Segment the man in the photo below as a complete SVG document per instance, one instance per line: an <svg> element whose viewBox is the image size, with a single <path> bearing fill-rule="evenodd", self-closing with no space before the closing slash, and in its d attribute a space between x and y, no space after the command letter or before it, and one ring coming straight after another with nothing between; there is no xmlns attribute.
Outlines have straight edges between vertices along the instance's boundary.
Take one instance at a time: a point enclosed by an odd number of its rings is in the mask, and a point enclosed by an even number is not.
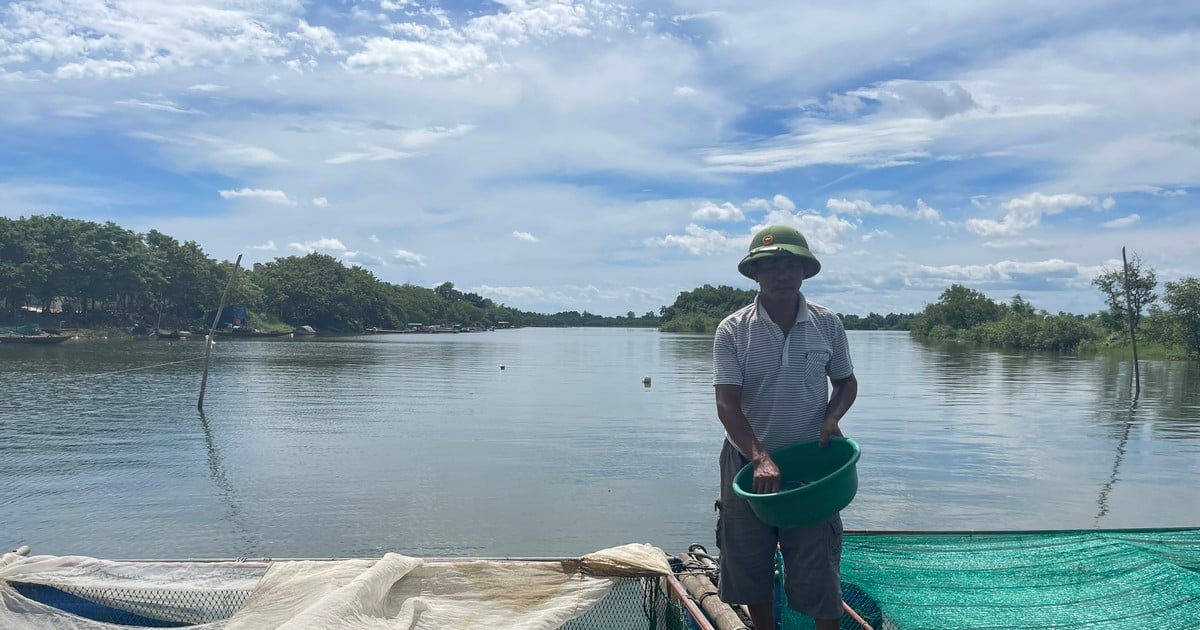
<svg viewBox="0 0 1200 630"><path fill-rule="evenodd" d="M822 267L800 232L787 226L770 226L756 233L738 271L759 283L757 300L723 319L714 338L714 381L718 415L728 435L720 457L721 485L717 539L720 555L719 597L729 604L747 604L756 630L775 630L773 601L776 547L784 558L785 588L789 607L815 618L818 630L837 630L841 615L840 570L843 526L839 515L805 528L774 528L758 520L747 503L733 492L731 483L738 471L748 463L754 463L753 492L770 494L780 490L780 471L769 453L790 444L817 439L825 447L833 436L842 436L838 423L856 399L857 387L843 324L831 310L807 301L800 289L803 281L817 274Z"/></svg>

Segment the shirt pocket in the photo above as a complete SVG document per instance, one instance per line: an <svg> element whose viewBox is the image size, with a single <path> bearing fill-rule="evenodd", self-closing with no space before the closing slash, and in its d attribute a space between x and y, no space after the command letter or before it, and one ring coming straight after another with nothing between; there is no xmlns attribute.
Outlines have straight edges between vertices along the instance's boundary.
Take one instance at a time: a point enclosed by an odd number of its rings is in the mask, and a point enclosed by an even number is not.
<svg viewBox="0 0 1200 630"><path fill-rule="evenodd" d="M805 359L805 379L810 382L823 381L827 378L827 368L832 354L828 352L807 352Z"/></svg>

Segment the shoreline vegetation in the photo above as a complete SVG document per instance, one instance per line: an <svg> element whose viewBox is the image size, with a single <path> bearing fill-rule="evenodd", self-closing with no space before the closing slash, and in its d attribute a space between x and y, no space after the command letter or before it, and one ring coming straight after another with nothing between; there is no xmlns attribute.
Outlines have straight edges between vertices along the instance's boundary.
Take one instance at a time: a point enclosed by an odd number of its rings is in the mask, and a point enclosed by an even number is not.
<svg viewBox="0 0 1200 630"><path fill-rule="evenodd" d="M140 235L110 222L102 224L50 214L12 219L0 217L0 323L0 328L37 325L46 330L77 330L84 336L113 336L138 330L207 331L234 263L211 259L194 240L182 242L155 230ZM264 332L286 332L307 325L324 334L357 334L373 329L405 331L427 329L481 330L521 327L646 327L668 332L712 333L722 318L754 300L756 291L708 285L680 293L673 304L640 315L606 316L574 311L545 314L518 310L446 283L433 288L384 282L362 267L349 267L328 254L283 257L239 271L226 303L245 310L243 325ZM1121 270L1106 270L1091 281L1104 296L1109 309L1088 315L1041 311L1018 294L1005 303L955 283L919 313L838 314L848 330L897 330L924 341L965 343L987 347L1072 353L1128 354L1130 328L1135 329L1142 359L1200 359L1200 279L1189 277L1165 284L1164 305L1158 304L1157 277L1133 255L1127 278Z"/></svg>

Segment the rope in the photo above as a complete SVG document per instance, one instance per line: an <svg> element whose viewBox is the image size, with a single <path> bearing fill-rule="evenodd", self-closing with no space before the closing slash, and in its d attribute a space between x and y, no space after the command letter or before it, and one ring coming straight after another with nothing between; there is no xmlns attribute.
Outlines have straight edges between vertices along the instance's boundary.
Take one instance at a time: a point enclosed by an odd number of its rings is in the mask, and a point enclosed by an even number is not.
<svg viewBox="0 0 1200 630"><path fill-rule="evenodd" d="M95 377L107 376L124 373L160 367L199 360L205 358L202 356L195 357L169 362L126 369L87 375L82 375L80 376Z"/></svg>
<svg viewBox="0 0 1200 630"><path fill-rule="evenodd" d="M704 601L709 597L714 596L718 596L718 591L709 591L702 594L699 598L695 598L698 604L702 606Z"/></svg>

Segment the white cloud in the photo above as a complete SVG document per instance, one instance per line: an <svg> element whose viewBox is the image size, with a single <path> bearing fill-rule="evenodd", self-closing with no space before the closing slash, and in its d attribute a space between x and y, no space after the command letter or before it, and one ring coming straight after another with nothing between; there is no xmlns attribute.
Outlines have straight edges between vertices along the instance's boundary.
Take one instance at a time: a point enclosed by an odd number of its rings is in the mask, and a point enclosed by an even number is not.
<svg viewBox="0 0 1200 630"><path fill-rule="evenodd" d="M734 147L710 151L704 160L711 171L719 173L767 173L824 164L864 166L870 168L894 167L911 164L930 158L926 147L931 144L941 122L924 119L874 121L869 130L858 124L830 124L824 121L801 122L796 132L740 148Z"/></svg>
<svg viewBox="0 0 1200 630"><path fill-rule="evenodd" d="M748 200L742 204L743 208L751 210L758 210L769 211L773 209L782 210L786 212L793 212L796 207L795 203L785 195L777 194L770 200L756 197Z"/></svg>
<svg viewBox="0 0 1200 630"><path fill-rule="evenodd" d="M28 2L15 5L5 12L0 30L0 50L16 50L18 63L7 66L6 71L32 75L46 71L63 80L128 78L163 73L171 70L223 65L232 60L263 60L280 58L288 49L279 33L272 30L282 15L299 10L298 4L283 0L239 4L198 2L187 5L158 2L120 2L98 3L67 0L62 2Z"/></svg>
<svg viewBox="0 0 1200 630"><path fill-rule="evenodd" d="M519 0L506 3L508 11L481 16L470 20L463 29L464 36L470 40L507 46L514 46L533 40L545 40L566 36L582 36L591 32L589 9L600 6L562 2L529 2Z"/></svg>
<svg viewBox="0 0 1200 630"><path fill-rule="evenodd" d="M334 165L347 164L360 161L380 161L404 159L414 157L413 153L400 151L379 147L373 147L364 151L339 153L325 160L325 163Z"/></svg>
<svg viewBox="0 0 1200 630"><path fill-rule="evenodd" d="M826 209L833 213L851 215L859 218L870 215L878 215L912 219L938 223L943 223L941 213L927 204L922 199L917 200L916 207L911 210L900 204L877 204L860 199L852 200L841 198L829 198L826 202Z"/></svg>
<svg viewBox="0 0 1200 630"><path fill-rule="evenodd" d="M1040 261L1018 261L1006 260L994 263L975 265L944 265L940 266L918 265L914 269L926 277L942 283L964 282L969 283L1010 282L1020 276L1032 276L1044 279L1055 278L1062 280L1083 279L1090 279L1089 270L1076 263L1069 262L1059 259L1049 259Z"/></svg>
<svg viewBox="0 0 1200 630"><path fill-rule="evenodd" d="M511 287L501 286L490 286L485 284L477 287L476 292L482 295L489 296L502 302L517 299L541 298L545 292L540 288L528 286L515 286Z"/></svg>
<svg viewBox="0 0 1200 630"><path fill-rule="evenodd" d="M1010 239L1005 240L998 240L984 241L983 247L994 249L1027 249L1044 250L1053 248L1054 244L1050 242L1038 239L1022 239L1018 240Z"/></svg>
<svg viewBox="0 0 1200 630"><path fill-rule="evenodd" d="M1062 194L1046 195L1039 192L1035 192L1010 200L1000 205L1006 212L1003 219L999 221L988 219L968 219L965 224L967 229L983 236L1009 236L1022 232L1039 224L1044 216L1055 215L1071 208L1093 205L1094 201L1090 198L1079 194Z"/></svg>
<svg viewBox="0 0 1200 630"><path fill-rule="evenodd" d="M916 218L933 222L940 222L942 218L941 213L937 210L929 206L923 201L923 200L918 199L916 208L914 211Z"/></svg>
<svg viewBox="0 0 1200 630"><path fill-rule="evenodd" d="M710 201L705 201L692 215L692 220L714 222L741 221L745 218L741 210L736 206L729 202L725 202L719 206Z"/></svg>
<svg viewBox="0 0 1200 630"><path fill-rule="evenodd" d="M415 267L426 267L425 256L404 250L400 249L396 249L393 253L393 259L399 261L401 265Z"/></svg>
<svg viewBox="0 0 1200 630"><path fill-rule="evenodd" d="M893 236L889 231L885 230L876 229L863 235L862 239L865 243L878 238L889 238Z"/></svg>
<svg viewBox="0 0 1200 630"><path fill-rule="evenodd" d="M279 164L285 162L282 158L271 150L256 146L232 144L217 147L213 154L214 159L219 162L243 166L265 166Z"/></svg>
<svg viewBox="0 0 1200 630"><path fill-rule="evenodd" d="M314 206L321 208L325 208L329 206L328 198L322 197L314 197L311 201Z"/></svg>
<svg viewBox="0 0 1200 630"><path fill-rule="evenodd" d="M729 238L719 231L708 229L692 223L686 226L682 235L670 234L663 237L648 240L647 245L681 249L695 256L705 256L718 253L722 253L741 245L740 241Z"/></svg>
<svg viewBox="0 0 1200 630"><path fill-rule="evenodd" d="M200 114L199 110L190 109L182 107L172 101L164 99L152 100L127 99L117 100L115 104L136 107L172 113L191 115Z"/></svg>
<svg viewBox="0 0 1200 630"><path fill-rule="evenodd" d="M832 212L861 216L865 214L869 214L905 217L910 214L902 205L888 204L873 204L866 201L829 198L826 203L826 208Z"/></svg>
<svg viewBox="0 0 1200 630"><path fill-rule="evenodd" d="M238 199L256 199L279 204L292 205L294 204L283 191L279 190L243 188L235 190L220 190L219 194L222 198L227 200Z"/></svg>
<svg viewBox="0 0 1200 630"><path fill-rule="evenodd" d="M1060 194L1046 195L1039 192L1034 192L1023 196L1012 199L1000 205L1003 209L1014 212L1037 216L1058 214L1066 209L1090 205L1094 202L1091 198L1077 194Z"/></svg>
<svg viewBox="0 0 1200 630"><path fill-rule="evenodd" d="M305 20L300 18L297 24L296 31L287 34L286 38L300 43L315 53L329 53L336 54L342 52L337 35L331 29L321 26L314 27Z"/></svg>
<svg viewBox="0 0 1200 630"><path fill-rule="evenodd" d="M1127 228L1137 223L1141 220L1141 215L1134 213L1123 217L1101 223L1101 227L1113 229Z"/></svg>
<svg viewBox="0 0 1200 630"><path fill-rule="evenodd" d="M540 241L529 232L515 231L511 234L516 238L527 242L536 243Z"/></svg>
<svg viewBox="0 0 1200 630"><path fill-rule="evenodd" d="M303 242L293 242L288 244L289 248L305 253L312 253L320 251L347 252L347 248L340 240L333 238L321 238Z"/></svg>
<svg viewBox="0 0 1200 630"><path fill-rule="evenodd" d="M411 148L417 148L427 146L446 139L461 137L469 133L475 129L475 125L467 124L458 124L449 127L439 126L433 126L425 128L409 130L400 134L400 141L402 145Z"/></svg>
<svg viewBox="0 0 1200 630"><path fill-rule="evenodd" d="M367 40L360 52L350 55L344 63L352 70L386 73L416 78L427 78L461 76L484 67L488 64L488 55L483 47L477 43L445 42L434 44L425 42L376 37Z"/></svg>
<svg viewBox="0 0 1200 630"><path fill-rule="evenodd" d="M278 248L273 240L268 240L265 244L257 245L252 245L247 248L251 250L264 251L277 251Z"/></svg>
<svg viewBox="0 0 1200 630"><path fill-rule="evenodd" d="M341 255L344 258L353 262L353 264L365 267L387 267L389 263L386 259L373 254L362 252L350 252L348 251Z"/></svg>
<svg viewBox="0 0 1200 630"><path fill-rule="evenodd" d="M956 114L960 114L979 107L970 92L960 84L955 82L923 82L908 80L898 80L883 83L867 88L850 91L848 95L880 102L884 108L910 115L920 115L939 120Z"/></svg>

